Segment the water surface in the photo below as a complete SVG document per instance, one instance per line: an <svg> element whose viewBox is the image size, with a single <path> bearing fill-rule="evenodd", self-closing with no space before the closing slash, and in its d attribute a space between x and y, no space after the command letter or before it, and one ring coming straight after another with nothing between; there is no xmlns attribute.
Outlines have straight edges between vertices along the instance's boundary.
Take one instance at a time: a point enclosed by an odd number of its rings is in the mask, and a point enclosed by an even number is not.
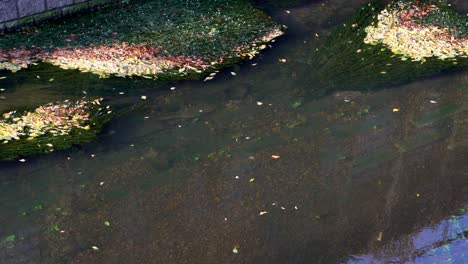
<svg viewBox="0 0 468 264"><path fill-rule="evenodd" d="M351 91L345 87L331 91L309 76L313 66L307 64L322 36L331 32L335 26L345 22L364 1L314 2L295 8L272 11L273 18L289 26L288 34L259 58L224 72L210 82L157 83L153 81L136 79L100 79L92 75L43 66L12 74L1 80L0 111L32 107L52 101L87 96L101 96L121 115L110 123L93 143L49 155L30 158L25 162L0 162L0 263L405 263L468 263L468 220L466 211L468 199L468 108L468 72L464 71L440 75L402 85L369 90L366 86Z"/></svg>

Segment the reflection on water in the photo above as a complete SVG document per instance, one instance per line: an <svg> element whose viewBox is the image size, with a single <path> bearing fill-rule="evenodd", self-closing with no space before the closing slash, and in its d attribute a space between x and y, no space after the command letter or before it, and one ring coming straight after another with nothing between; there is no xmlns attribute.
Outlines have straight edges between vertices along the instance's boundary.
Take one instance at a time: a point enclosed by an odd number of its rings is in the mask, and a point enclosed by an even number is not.
<svg viewBox="0 0 468 264"><path fill-rule="evenodd" d="M468 200L467 139L467 72L459 72L381 90L346 90L328 92L310 77L305 53L320 43L314 33L324 34L351 15L362 1L333 2L315 3L275 14L275 18L290 26L288 34L261 58L232 69L238 75L223 73L211 82L156 83L148 80L99 79L94 76L39 67L7 76L0 84L6 91L1 93L0 111L35 106L51 101L100 95L120 114L92 144L20 162L0 163L0 263L371 263L376 262L463 263L466 250L466 214L461 210ZM286 58L288 63L278 62L279 58Z"/></svg>
<svg viewBox="0 0 468 264"><path fill-rule="evenodd" d="M406 235L396 241L392 241L389 245L384 247L374 254L354 256L351 256L347 263L435 263L468 263L468 255L466 250L468 246L468 215L465 209L459 209L460 215L454 215L433 226L426 227L416 233Z"/></svg>

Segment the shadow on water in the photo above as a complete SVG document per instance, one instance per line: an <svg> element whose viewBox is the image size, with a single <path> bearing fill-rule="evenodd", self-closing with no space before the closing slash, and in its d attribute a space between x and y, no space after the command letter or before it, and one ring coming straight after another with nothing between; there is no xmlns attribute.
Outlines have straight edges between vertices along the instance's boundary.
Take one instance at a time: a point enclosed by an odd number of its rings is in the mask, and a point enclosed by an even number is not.
<svg viewBox="0 0 468 264"><path fill-rule="evenodd" d="M212 82L161 83L138 79L99 79L94 76L42 66L14 74L6 74L7 79L0 81L1 95L0 110L34 106L52 101L87 96L101 96L116 109L135 109L111 122L93 143L45 156L29 158L25 163L0 163L0 263L343 263L436 262L463 263L466 250L466 209L468 180L466 158L468 154L467 122L468 76L466 71L446 74L385 89L346 89L330 92L307 75L307 55L301 49L313 50L320 43L316 38L350 17L363 1L330 1L305 5L272 14L276 19L289 26L288 35L259 58L221 73Z"/></svg>

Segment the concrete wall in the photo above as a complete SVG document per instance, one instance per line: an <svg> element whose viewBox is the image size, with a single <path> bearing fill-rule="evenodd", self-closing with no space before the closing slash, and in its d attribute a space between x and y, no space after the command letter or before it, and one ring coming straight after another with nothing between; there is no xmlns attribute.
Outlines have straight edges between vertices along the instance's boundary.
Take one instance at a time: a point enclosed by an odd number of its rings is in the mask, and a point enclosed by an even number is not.
<svg viewBox="0 0 468 264"><path fill-rule="evenodd" d="M58 18L62 16L69 15L84 10L88 9L113 1L118 1L116 0L0 0L0 32L1 32L17 28L22 26L36 23L53 18Z"/></svg>

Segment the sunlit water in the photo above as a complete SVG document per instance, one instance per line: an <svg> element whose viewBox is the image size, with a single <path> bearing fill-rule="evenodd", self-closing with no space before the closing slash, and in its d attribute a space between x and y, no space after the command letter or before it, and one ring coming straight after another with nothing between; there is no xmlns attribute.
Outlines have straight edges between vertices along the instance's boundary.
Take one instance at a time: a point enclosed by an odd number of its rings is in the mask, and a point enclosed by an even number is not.
<svg viewBox="0 0 468 264"><path fill-rule="evenodd" d="M0 263L404 263L468 263L468 217L465 211L468 200L468 127L467 123L468 75L466 71L421 80L400 86L372 89L328 91L308 75L307 58L318 44L321 36L347 20L363 1L311 3L291 10L290 14L280 10L272 13L275 19L289 26L288 34L259 58L224 72L209 82L158 83L146 80L116 79L103 80L88 74L62 71L52 67L39 67L7 76L0 84L6 91L1 93L0 111L31 107L53 101L86 96L102 96L119 114L91 144L19 162L0 163Z"/></svg>

